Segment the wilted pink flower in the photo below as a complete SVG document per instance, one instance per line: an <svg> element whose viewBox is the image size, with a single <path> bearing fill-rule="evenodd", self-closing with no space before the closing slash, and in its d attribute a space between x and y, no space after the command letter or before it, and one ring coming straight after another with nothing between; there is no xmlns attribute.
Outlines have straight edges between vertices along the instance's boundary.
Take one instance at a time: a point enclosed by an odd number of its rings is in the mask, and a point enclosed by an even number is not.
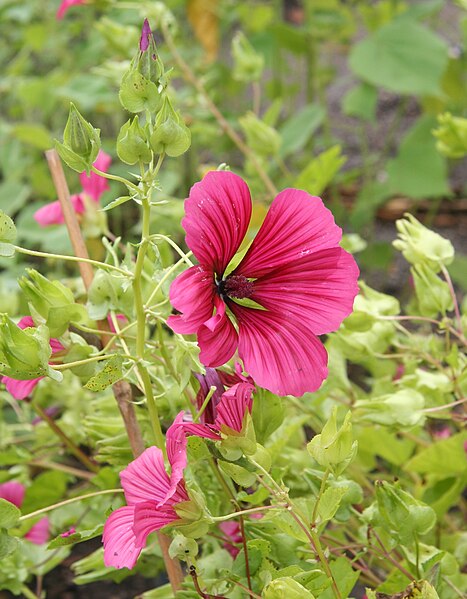
<svg viewBox="0 0 467 599"><path fill-rule="evenodd" d="M70 529L60 534L60 537L65 538L67 538L72 535L76 533L76 529L75 527L71 527Z"/></svg>
<svg viewBox="0 0 467 599"><path fill-rule="evenodd" d="M85 0L62 0L62 1L57 11L56 16L57 19L63 19L63 18L68 10L70 8L75 5L78 5L85 4Z"/></svg>
<svg viewBox="0 0 467 599"><path fill-rule="evenodd" d="M24 500L25 492L25 486L15 480L0 484L0 497L20 508ZM50 536L50 523L48 518L44 517L34 524L29 531L25 534L24 538L37 545L41 545L47 542Z"/></svg>
<svg viewBox="0 0 467 599"><path fill-rule="evenodd" d="M227 363L237 350L246 370L258 385L280 395L291 394L300 397L304 392L317 390L327 375L327 352L317 336L336 330L344 318L351 312L357 289L358 268L352 256L339 247L342 231L335 223L332 215L319 198L297 189L286 189L275 198L256 237L238 266L229 273L228 266L245 237L251 217L251 199L248 185L232 172L208 172L202 181L193 186L185 203L186 215L182 222L186 233L186 243L200 263L179 275L172 284L170 294L171 303L181 314L169 318L168 323L178 334L197 334L201 361L208 366L214 367Z"/></svg>
<svg viewBox="0 0 467 599"><path fill-rule="evenodd" d="M215 408L215 419L213 423L196 423L183 421L184 412L180 412L171 428L180 427L186 435L194 435L215 440L220 440L223 434L241 433L243 429L246 413L251 412L252 404L252 394L255 388L252 384L243 382L235 385L223 393L221 399Z"/></svg>
<svg viewBox="0 0 467 599"><path fill-rule="evenodd" d="M11 378L12 377L3 376L1 381L9 392L15 399L20 400L24 399L30 395L36 386L43 377L27 380L19 380ZM35 327L35 324L33 320L29 315L21 319L18 323L19 328L24 329L31 327ZM50 339L50 344L52 351L52 355L65 349L61 343L56 338Z"/></svg>
<svg viewBox="0 0 467 599"><path fill-rule="evenodd" d="M83 196L87 196L92 200L97 203L104 192L110 188L106 179L92 172L88 175L84 172L80 174L80 180L82 187L82 193L70 196L70 200L76 213L82 215L85 211L85 202ZM60 202L57 200L43 206L35 212L34 218L39 225L43 227L55 224L64 224L64 218ZM112 160L110 156L101 150L94 164L97 169L102 171L107 172Z"/></svg>
<svg viewBox="0 0 467 599"><path fill-rule="evenodd" d="M146 541L148 535L180 519L174 509L178 503L190 500L183 479L183 469L186 464L186 441L179 436L175 439L174 432L167 431L167 452L171 470L171 477L166 473L162 451L155 446L147 449L121 472L120 477L127 505L112 512L105 524L103 533L104 555L104 562L106 566L133 568Z"/></svg>

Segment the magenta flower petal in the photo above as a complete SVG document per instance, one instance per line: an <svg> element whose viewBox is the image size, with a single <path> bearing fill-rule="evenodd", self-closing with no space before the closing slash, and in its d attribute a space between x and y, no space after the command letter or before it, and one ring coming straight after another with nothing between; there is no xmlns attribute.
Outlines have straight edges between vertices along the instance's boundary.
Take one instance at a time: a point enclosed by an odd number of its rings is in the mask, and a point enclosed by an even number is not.
<svg viewBox="0 0 467 599"><path fill-rule="evenodd" d="M148 19L144 19L143 25L140 38L140 52L144 52L148 49L151 35L152 35L152 32L149 24Z"/></svg>
<svg viewBox="0 0 467 599"><path fill-rule="evenodd" d="M62 0L62 1L58 9L56 14L56 18L60 20L64 17L66 13L69 9L70 8L75 5L80 5L85 3L85 0Z"/></svg>
<svg viewBox="0 0 467 599"><path fill-rule="evenodd" d="M7 391L17 400L22 400L31 395L34 389L43 377L38 378L29 380L18 380L5 376L0 380L6 387Z"/></svg>
<svg viewBox="0 0 467 599"><path fill-rule="evenodd" d="M25 493L25 486L20 483L16 481L10 481L0 484L0 498L4 499L8 501L17 507L20 508L23 502Z"/></svg>
<svg viewBox="0 0 467 599"><path fill-rule="evenodd" d="M245 256L236 270L235 274L256 278L262 276L279 267L293 262L302 257L320 250L337 246L342 236L342 231L335 223L332 213L324 206L321 199L298 189L284 189L273 201L262 225Z"/></svg>
<svg viewBox="0 0 467 599"><path fill-rule="evenodd" d="M93 172L91 172L89 176L84 172L80 174L80 181L84 192L96 202L98 202L103 193L109 189L109 185L107 179ZM111 156L107 154L102 150L100 150L97 158L93 165L99 170L103 172L107 172L112 161Z"/></svg>
<svg viewBox="0 0 467 599"><path fill-rule="evenodd" d="M185 202L186 217L181 221L186 233L186 242L202 266L212 269L218 274L222 275L226 267L239 248L247 231L251 215L251 199L248 187L240 177L230 172L221 172L213 171L207 173L201 182L197 183L191 188L189 197Z"/></svg>
<svg viewBox="0 0 467 599"><path fill-rule="evenodd" d="M255 387L249 383L238 383L229 389L224 393L220 402L217 407L217 412L216 425L220 430L223 424L238 432L242 432L244 417L247 410L251 412L252 404L252 394L255 389Z"/></svg>
<svg viewBox="0 0 467 599"><path fill-rule="evenodd" d="M134 524L133 529L135 536L135 543L136 547L144 547L148 535L153 532L159 530L164 527L179 519L173 508L169 506L159 506L153 501L146 501L148 502L138 503L135 507Z"/></svg>
<svg viewBox="0 0 467 599"><path fill-rule="evenodd" d="M170 300L173 306L184 314L169 317L167 323L176 333L187 334L195 333L203 323L210 319L213 313L215 292L214 275L212 271L207 271L200 266L194 266L181 273L173 282L170 289Z"/></svg>
<svg viewBox="0 0 467 599"><path fill-rule="evenodd" d="M135 515L135 506L124 506L112 512L106 521L103 532L104 558L104 563L107 567L124 568L133 568L141 552L141 547L136 548L135 541L135 534L133 530Z"/></svg>
<svg viewBox="0 0 467 599"><path fill-rule="evenodd" d="M290 315L246 308L238 305L231 305L239 323L239 354L247 370L259 386L281 396L290 394L299 397L305 393L317 390L327 375L327 353L321 341L304 325L302 320Z"/></svg>
<svg viewBox="0 0 467 599"><path fill-rule="evenodd" d="M214 367L219 366L228 362L235 352L238 344L238 335L231 321L227 316L225 312L225 303L219 298L215 296L215 302L217 313L198 328L198 342L200 349L200 359L203 364L210 367Z"/></svg>
<svg viewBox="0 0 467 599"><path fill-rule="evenodd" d="M121 483L125 493L125 497L128 505L134 505L140 502L151 501L162 502L170 488L170 479L166 472L164 465L164 460L162 452L159 448L153 446L148 448L137 458L130 463L120 474Z"/></svg>
<svg viewBox="0 0 467 599"><path fill-rule="evenodd" d="M173 497L177 489L178 484L183 478L183 472L187 464L187 457L186 450L187 442L186 437L181 426L183 419L183 410L177 416L172 424L167 431L166 436L166 446L168 459L171 466L170 485L162 503L166 503L169 499Z"/></svg>
<svg viewBox="0 0 467 599"><path fill-rule="evenodd" d="M337 247L316 252L278 268L268 274L257 279L254 284L254 291L251 298L268 310L275 311L279 305L280 310L295 316L304 321L314 334L320 335L337 329L341 323L352 311L354 299L358 292L357 281L359 270L353 257L341 248Z"/></svg>
<svg viewBox="0 0 467 599"><path fill-rule="evenodd" d="M39 225L43 227L56 224L64 224L64 218L60 202L57 200L43 206L34 213L34 218ZM76 213L80 214L84 213L85 209L83 201L80 195L71 195L70 200Z"/></svg>
<svg viewBox="0 0 467 599"><path fill-rule="evenodd" d="M33 543L37 545L43 545L49 540L50 536L50 522L48 518L44 517L31 527L31 529L26 533L24 538Z"/></svg>

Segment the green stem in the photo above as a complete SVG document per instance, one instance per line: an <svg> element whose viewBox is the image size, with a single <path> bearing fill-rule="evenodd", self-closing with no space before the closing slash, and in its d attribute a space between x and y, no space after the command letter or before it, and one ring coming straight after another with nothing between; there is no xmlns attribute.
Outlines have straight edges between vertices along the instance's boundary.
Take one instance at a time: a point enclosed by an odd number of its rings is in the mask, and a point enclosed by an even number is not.
<svg viewBox="0 0 467 599"><path fill-rule="evenodd" d="M259 507L242 510L228 514L224 516L212 517L213 522L221 522L236 518L240 516L263 512L271 510L276 510L283 506L262 506L264 507Z"/></svg>
<svg viewBox="0 0 467 599"><path fill-rule="evenodd" d="M141 242L139 246L136 261L133 282L133 287L136 317L136 354L139 361L137 368L143 383L143 389L146 399L155 441L156 445L166 454L164 438L160 424L157 406L154 396L149 372L143 364L145 353L146 331L146 316L143 299L142 283L144 263L150 239L150 198L145 190L142 199L142 231ZM165 155L162 153L152 174L155 179Z"/></svg>
<svg viewBox="0 0 467 599"><path fill-rule="evenodd" d="M207 395L201 407L197 413L193 420L196 423L204 412L208 404L217 388L218 387L212 386L211 386Z"/></svg>
<svg viewBox="0 0 467 599"><path fill-rule="evenodd" d="M92 165L91 169L92 171L102 177L110 180L114 180L122 183L127 187L132 189L138 193L142 190L136 185L122 177L101 171Z"/></svg>
<svg viewBox="0 0 467 599"><path fill-rule="evenodd" d="M33 402L33 407L37 413L48 425L51 429L63 442L73 454L86 468L92 472L98 472L99 468L96 464L92 462L88 456L68 437L60 427L39 405Z"/></svg>
<svg viewBox="0 0 467 599"><path fill-rule="evenodd" d="M109 489L75 497L70 499L59 502L50 506L45 507L25 515L21 516L18 521L23 521L40 515L69 504L86 499L107 494L112 494L123 493L123 489Z"/></svg>
<svg viewBox="0 0 467 599"><path fill-rule="evenodd" d="M15 250L20 253L37 257L57 259L66 261L87 263L95 266L101 269L115 271L127 277L131 277L133 276L131 272L112 265L89 259L80 257L65 255L53 254L39 251L31 250L18 246L14 246Z"/></svg>
<svg viewBox="0 0 467 599"><path fill-rule="evenodd" d="M22 585L21 587L21 591L26 598L29 599L38 599L37 595L30 590L26 585Z"/></svg>
<svg viewBox="0 0 467 599"><path fill-rule="evenodd" d="M51 368L58 371L68 370L77 366L81 366L90 363L109 359L109 355L97 355L99 356L94 356L86 359L72 362L60 364L51 364Z"/></svg>

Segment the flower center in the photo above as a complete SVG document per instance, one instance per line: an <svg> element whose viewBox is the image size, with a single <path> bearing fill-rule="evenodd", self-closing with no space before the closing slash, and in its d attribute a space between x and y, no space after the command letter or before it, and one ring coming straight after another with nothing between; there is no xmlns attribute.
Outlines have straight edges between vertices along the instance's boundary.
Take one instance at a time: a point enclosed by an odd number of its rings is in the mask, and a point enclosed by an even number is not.
<svg viewBox="0 0 467 599"><path fill-rule="evenodd" d="M229 275L226 279L219 282L218 285L218 292L220 296L225 295L234 298L241 299L250 297L253 294L254 286L253 282L248 280L244 275Z"/></svg>

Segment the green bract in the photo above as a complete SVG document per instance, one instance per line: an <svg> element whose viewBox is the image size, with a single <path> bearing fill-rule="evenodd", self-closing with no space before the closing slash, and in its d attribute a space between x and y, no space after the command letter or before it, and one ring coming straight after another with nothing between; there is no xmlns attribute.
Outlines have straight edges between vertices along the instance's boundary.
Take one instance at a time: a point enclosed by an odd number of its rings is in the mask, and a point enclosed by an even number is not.
<svg viewBox="0 0 467 599"><path fill-rule="evenodd" d="M70 103L70 110L63 137L63 144L56 140L55 146L62 159L74 170L80 172L86 171L89 174L92 165L96 159L101 145L100 138L100 130L95 128L83 118L73 103Z"/></svg>
<svg viewBox="0 0 467 599"><path fill-rule="evenodd" d="M120 159L127 164L134 164L140 161L148 164L151 160L152 154L147 142L146 134L143 128L140 126L137 114L133 119L128 120L121 128L117 140L116 150Z"/></svg>
<svg viewBox="0 0 467 599"><path fill-rule="evenodd" d="M397 249L402 252L406 260L412 264L425 264L436 272L440 270L442 265L448 265L454 260L454 249L450 241L442 237L438 234L430 230L423 225L412 215L407 213L404 219L400 219L396 221L396 226L399 233L399 238L393 242L393 246Z"/></svg>
<svg viewBox="0 0 467 599"><path fill-rule="evenodd" d="M436 147L440 153L450 158L461 158L467 154L467 118L455 117L451 113L447 112L438 116L438 121L439 125L433 132L437 140Z"/></svg>
<svg viewBox="0 0 467 599"><path fill-rule="evenodd" d="M255 51L255 50L243 33L239 31L232 40L232 53L234 60L234 66L232 74L233 78L239 81L246 83L260 80L264 67L264 59L262 55Z"/></svg>
<svg viewBox="0 0 467 599"><path fill-rule="evenodd" d="M322 432L314 437L307 446L308 452L319 464L325 468L329 468L337 475L343 472L350 462L355 458L357 451L357 442L353 440L352 433L351 416L350 412L347 413L340 428L337 427L337 408L334 408L330 417L323 428Z"/></svg>

